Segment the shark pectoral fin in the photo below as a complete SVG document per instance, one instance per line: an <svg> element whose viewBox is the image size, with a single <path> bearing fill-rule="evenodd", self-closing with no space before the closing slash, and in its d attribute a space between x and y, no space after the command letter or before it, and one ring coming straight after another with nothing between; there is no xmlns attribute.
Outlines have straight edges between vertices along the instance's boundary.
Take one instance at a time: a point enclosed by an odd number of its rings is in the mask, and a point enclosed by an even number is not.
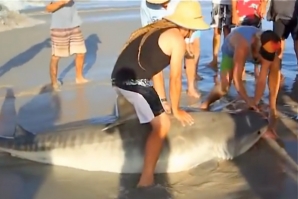
<svg viewBox="0 0 298 199"><path fill-rule="evenodd" d="M15 128L14 137L27 136L34 136L34 135L33 133L26 130L21 126L17 124Z"/></svg>
<svg viewBox="0 0 298 199"><path fill-rule="evenodd" d="M120 118L113 123L109 124L109 125L102 129L102 131L106 131L115 127L121 125L125 122L131 119L133 119L137 117L134 113L133 115L129 115L125 118Z"/></svg>

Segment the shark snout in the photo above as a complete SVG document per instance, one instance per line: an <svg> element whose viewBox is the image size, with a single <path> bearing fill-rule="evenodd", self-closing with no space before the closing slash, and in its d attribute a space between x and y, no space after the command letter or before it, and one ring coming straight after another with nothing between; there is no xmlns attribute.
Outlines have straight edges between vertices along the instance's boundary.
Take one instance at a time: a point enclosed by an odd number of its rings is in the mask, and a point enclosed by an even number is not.
<svg viewBox="0 0 298 199"><path fill-rule="evenodd" d="M253 132L247 132L243 133L240 137L234 137L230 138L227 142L220 144L218 142L214 148L214 151L217 157L221 159L228 160L230 160L245 153L247 151L253 146L257 143L263 134L267 129L267 127L265 127Z"/></svg>
<svg viewBox="0 0 298 199"><path fill-rule="evenodd" d="M258 142L265 131L267 130L268 126L266 126L258 130L251 133L249 133L243 134L243 135L239 140L235 140L235 152L234 157L238 156L244 153L250 149L252 147Z"/></svg>

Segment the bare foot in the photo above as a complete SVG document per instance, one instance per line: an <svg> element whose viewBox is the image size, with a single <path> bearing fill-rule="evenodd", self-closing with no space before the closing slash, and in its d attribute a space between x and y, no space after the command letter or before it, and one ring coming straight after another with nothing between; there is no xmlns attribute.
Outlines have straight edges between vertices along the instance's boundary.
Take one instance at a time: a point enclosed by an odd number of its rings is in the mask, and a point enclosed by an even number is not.
<svg viewBox="0 0 298 199"><path fill-rule="evenodd" d="M81 84L89 82L90 81L82 77L80 78L76 78L76 82L77 84Z"/></svg>
<svg viewBox="0 0 298 199"><path fill-rule="evenodd" d="M55 81L57 82L53 82L51 85L54 90L59 90L62 84L60 81Z"/></svg>
<svg viewBox="0 0 298 199"><path fill-rule="evenodd" d="M187 90L187 92L188 96L193 97L199 99L201 96L201 94L197 91L194 89L189 89L191 90Z"/></svg>
<svg viewBox="0 0 298 199"><path fill-rule="evenodd" d="M171 107L169 103L167 102L162 102L163 107L165 111L167 114L171 114Z"/></svg>
<svg viewBox="0 0 298 199"><path fill-rule="evenodd" d="M208 65L208 67L215 71L219 70L218 69L218 64L217 60L212 60Z"/></svg>
<svg viewBox="0 0 298 199"><path fill-rule="evenodd" d="M140 179L138 184L137 185L138 188L147 187L154 185L154 178L153 174L152 176L146 176L142 175Z"/></svg>

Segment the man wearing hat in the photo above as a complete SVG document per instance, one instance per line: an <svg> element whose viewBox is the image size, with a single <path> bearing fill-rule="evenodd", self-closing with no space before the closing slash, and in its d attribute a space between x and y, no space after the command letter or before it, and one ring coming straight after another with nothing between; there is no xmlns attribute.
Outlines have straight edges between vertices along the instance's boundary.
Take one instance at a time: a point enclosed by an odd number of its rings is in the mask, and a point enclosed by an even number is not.
<svg viewBox="0 0 298 199"><path fill-rule="evenodd" d="M163 107L160 98L155 89L152 85L151 80L155 81L156 75L170 64L170 96L173 115L177 119L184 125L192 125L194 122L193 118L186 112L179 107L182 83L182 65L185 54L186 48L185 38L189 37L193 31L201 29L209 29L209 25L203 20L200 4L196 1L182 1L177 4L174 13L147 26L138 29L132 33L125 45L116 62L111 76L112 80L112 84L116 91L125 97L134 107L140 123L150 123L153 129L147 139L144 155L144 164L138 187L144 187L154 185L154 173L156 164L164 141L170 128L170 120Z"/></svg>
<svg viewBox="0 0 298 199"><path fill-rule="evenodd" d="M187 92L189 96L199 98L200 96L196 88L196 79L201 79L197 72L197 68L199 57L199 39L201 34L199 30L192 32L192 35L184 39L187 44L187 48L185 58L185 66L188 83L188 88ZM141 0L141 18L142 26L145 26L154 22L155 21L162 19L163 16L169 15L173 13L176 7L180 0ZM170 112L170 108L169 108L167 103L166 96L163 85L163 74L162 72L159 74L160 78L160 82L154 81L154 85L162 101L164 106L168 109L167 112Z"/></svg>
<svg viewBox="0 0 298 199"><path fill-rule="evenodd" d="M266 85L267 75L269 72L268 79L268 84L270 96L269 97L270 115L273 122L277 114L276 107L276 101L280 83L280 67L277 54L280 50L281 46L281 39L277 34L270 30L262 31L258 28L251 26L242 26L234 29L234 31L229 34L222 45L222 59L220 69L220 83L215 85L214 89L213 89L205 102L201 106L202 109L208 109L211 104L219 99L228 92L232 81L234 82L234 85L240 96L245 100L249 107L258 110L258 105L264 92ZM250 98L247 93L242 81L242 74L246 62L248 62L261 65L259 76L257 78L255 89L255 94L254 98Z"/></svg>

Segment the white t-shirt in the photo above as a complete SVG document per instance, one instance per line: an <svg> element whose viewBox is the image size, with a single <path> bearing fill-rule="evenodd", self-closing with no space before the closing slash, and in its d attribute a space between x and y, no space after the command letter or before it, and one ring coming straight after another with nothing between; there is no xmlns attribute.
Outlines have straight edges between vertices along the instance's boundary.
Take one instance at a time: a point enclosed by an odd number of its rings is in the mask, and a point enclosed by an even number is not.
<svg viewBox="0 0 298 199"><path fill-rule="evenodd" d="M212 3L216 4L227 5L231 5L231 0L212 0Z"/></svg>
<svg viewBox="0 0 298 199"><path fill-rule="evenodd" d="M147 3L146 0L141 0L141 4L140 11L142 27L147 25L163 18L164 16L172 14L174 12L177 5L180 0L171 0L168 5L166 10L165 8L164 8L160 5Z"/></svg>

